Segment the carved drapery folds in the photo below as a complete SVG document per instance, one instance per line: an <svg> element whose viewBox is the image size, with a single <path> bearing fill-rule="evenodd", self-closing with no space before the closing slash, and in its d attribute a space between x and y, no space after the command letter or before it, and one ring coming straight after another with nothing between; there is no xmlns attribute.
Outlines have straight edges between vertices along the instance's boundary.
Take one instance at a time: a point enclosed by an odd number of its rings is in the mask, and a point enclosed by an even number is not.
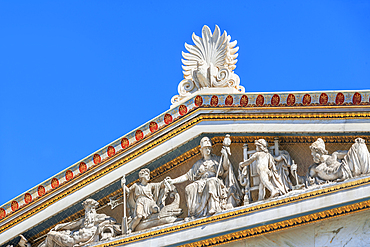
<svg viewBox="0 0 370 247"><path fill-rule="evenodd" d="M240 80L238 75L233 71L236 67L238 46L236 47L237 41L231 42L231 38L225 31L222 35L218 26L216 26L213 34L208 26L204 26L202 30L202 38L193 33L192 38L194 45L190 45L185 43L185 47L189 53L182 52L183 60L182 58L184 79L180 83L178 86L178 91L179 95L174 96L171 101L173 105L175 104L199 90L207 88L233 88L237 92L244 92L244 87L240 86Z"/></svg>
<svg viewBox="0 0 370 247"><path fill-rule="evenodd" d="M348 151L339 150L329 154L325 147L325 143L320 137L309 147L314 163L309 169L306 176L298 176L297 171L297 166L288 151L280 149L278 138L274 138L274 145L269 146L265 139L255 139L255 150L249 150L246 143L243 147L243 160L239 164L239 181L236 179L230 159L232 153L230 149L231 140L229 135L225 136L221 150L221 156L213 155L211 139L203 136L200 143L201 159L195 162L188 172L174 179L167 177L157 183L150 183L150 170L146 168L139 171L139 181L128 188L125 184L125 177L121 180L124 191L124 203L128 208L128 218L126 223L122 222L122 226L127 225L128 231L121 230L121 226L111 217L96 212L98 204L95 200L89 199L84 201L85 217L71 222L56 225L46 236L45 240L39 247L58 247L81 246L86 244L108 239L123 233L128 234L134 231L138 231L174 222L182 219L177 219L185 208L180 208L180 196L175 185L187 181L191 182L185 188L185 199L188 213L184 220L190 220L204 217L257 201L251 198L251 193L258 193L258 201L281 196L289 196L292 190L304 190L313 185L329 181L338 182L370 173L370 154L363 138L356 138L354 143Z"/></svg>
<svg viewBox="0 0 370 247"><path fill-rule="evenodd" d="M172 184L182 183L189 180L191 183L185 187L185 197L188 210L188 215L187 219L192 219L215 214L227 209L228 209L241 205L241 192L228 156L232 154L231 153L229 146L231 142L229 135L226 135L221 152L221 157L217 156L212 153L212 145L211 140L207 137L203 137L200 142L202 158L195 163L188 172L174 179L167 178L167 181Z"/></svg>
<svg viewBox="0 0 370 247"><path fill-rule="evenodd" d="M82 203L85 210L85 217L74 221L56 225L46 236L45 241L40 244L39 247L72 247L81 246L102 240L106 240L121 234L120 225L116 223L115 219L104 214L98 214L96 211L96 207L100 204L92 199L87 199Z"/></svg>
<svg viewBox="0 0 370 247"><path fill-rule="evenodd" d="M365 144L365 140L361 138L356 138L354 143L348 151L342 150L335 151L330 155L326 149L324 141L319 137L310 147L314 163L309 169L308 176L312 184L314 182L318 184L324 181L339 181L370 173L370 154Z"/></svg>
<svg viewBox="0 0 370 247"><path fill-rule="evenodd" d="M122 178L121 182L124 192L124 203L128 206L129 214L128 222L123 222L122 225L127 225L129 229L122 231L128 233L174 222L182 212L182 211L179 207L180 198L175 187L171 185L165 180L159 183L149 183L150 177L150 170L146 168L139 171L139 182L134 184L128 188L125 184L125 177ZM166 199L170 197L173 201L166 206ZM126 221L126 217L125 214L123 220ZM128 196L125 196L126 192Z"/></svg>

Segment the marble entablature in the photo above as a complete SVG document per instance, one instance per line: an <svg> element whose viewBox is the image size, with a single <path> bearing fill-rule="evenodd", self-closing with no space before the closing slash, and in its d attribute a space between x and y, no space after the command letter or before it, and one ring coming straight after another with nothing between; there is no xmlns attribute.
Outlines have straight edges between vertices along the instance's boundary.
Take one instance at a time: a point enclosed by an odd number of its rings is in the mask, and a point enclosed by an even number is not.
<svg viewBox="0 0 370 247"><path fill-rule="evenodd" d="M279 225L270 224L266 211L278 207L291 207L291 203L299 201L303 205L309 205L317 196L332 197L334 192L343 194L342 203L326 205L323 198L315 207L323 219L330 218L332 214L339 215L366 210L370 207L370 201L366 197L350 198L345 192L350 189L368 185L370 168L369 140L370 134L370 91L283 92L279 93L244 93L234 72L237 53L236 42L230 42L230 37L225 33L221 35L219 28L212 34L208 27L204 27L202 38L193 36L194 43L211 39L223 49L218 60L228 60L215 64L211 61L194 61L197 47L186 46L191 55L185 55L184 70L185 79L179 87L185 83L192 83L197 86L174 100L170 109L35 187L0 207L0 247L10 244L16 245L22 233L30 246L66 246L135 244L139 240L145 241L152 236L163 235L164 241L179 230L192 231L205 224L215 225L228 219L237 223L229 229L217 229L222 237L215 237L211 231L197 237L213 239L214 244L224 243L277 230L300 225L302 221L309 223L318 216L308 210L299 212L307 216L295 216L295 224L287 222L284 214L277 214ZM263 215L265 222L256 220L256 224L268 224L269 228L252 227L246 232L242 229L251 226L234 217L246 217L252 211ZM94 212L82 208L81 202L91 202L94 197ZM236 235L231 237L223 233L233 228ZM327 210L329 206L339 209L333 213ZM201 241L195 245L209 245ZM227 76L220 76L225 72Z"/></svg>
<svg viewBox="0 0 370 247"><path fill-rule="evenodd" d="M316 107L320 108L335 107L358 106L370 106L370 91L364 90L362 91L306 92L274 93L251 93L237 94L197 95L175 108L167 111L143 125L120 138L69 167L65 170L10 201L0 207L0 220L4 218L8 217L18 210L26 206L34 201L44 197L63 184L69 183L80 176L88 170L93 169L124 152L169 125L174 124L187 115L198 109L214 107L218 108L231 107L237 107L243 109L253 109L257 107L263 108L272 106L277 107L291 108L296 107ZM309 98L309 101L304 101L305 98ZM325 98L328 100L321 100Z"/></svg>

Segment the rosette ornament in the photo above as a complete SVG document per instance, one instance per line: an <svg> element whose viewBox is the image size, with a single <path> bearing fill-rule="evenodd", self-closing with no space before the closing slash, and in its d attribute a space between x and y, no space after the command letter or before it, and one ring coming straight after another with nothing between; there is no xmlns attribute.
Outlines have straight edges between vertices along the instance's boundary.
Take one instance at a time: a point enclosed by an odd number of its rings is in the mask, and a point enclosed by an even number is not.
<svg viewBox="0 0 370 247"><path fill-rule="evenodd" d="M193 33L192 38L194 45L190 45L185 42L185 47L189 53L182 52L183 60L182 58L184 79L180 83L178 87L179 95L174 96L171 101L174 104L191 95L197 91L206 89L207 88L231 88L238 92L244 92L244 87L240 86L240 81L239 76L235 74L233 70L235 69L237 60L239 47L236 47L237 41L230 42L231 38L224 30L222 36L218 26L216 25L214 32L212 33L209 27L205 25L202 30L202 38Z"/></svg>

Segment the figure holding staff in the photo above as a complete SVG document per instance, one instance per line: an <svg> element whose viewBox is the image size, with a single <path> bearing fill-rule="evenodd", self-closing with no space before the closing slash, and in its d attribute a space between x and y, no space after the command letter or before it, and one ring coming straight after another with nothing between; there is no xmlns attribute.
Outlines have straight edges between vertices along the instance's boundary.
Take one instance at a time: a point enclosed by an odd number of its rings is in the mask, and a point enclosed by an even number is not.
<svg viewBox="0 0 370 247"><path fill-rule="evenodd" d="M225 144L221 151L221 157L217 156L212 153L212 145L211 140L207 137L203 137L200 142L200 150L202 155L202 159L197 161L187 173L174 179L168 179L167 181L171 184L181 183L187 181L191 181L192 183L186 186L185 191L188 213L187 219L192 219L214 214L223 210L237 206L240 204L240 190L237 184L231 164L229 160L229 155L230 151L228 146L230 145L231 141L228 135L225 139Z"/></svg>
<svg viewBox="0 0 370 247"><path fill-rule="evenodd" d="M122 225L124 233L130 233L136 230L139 224L145 220L149 219L152 215L160 213L161 209L165 206L165 200L168 193L172 190L170 186L166 180L159 183L149 183L150 179L150 170L146 168L139 170L139 181L128 188L125 184L126 182L125 177L122 178L121 183L123 188L124 204L123 221ZM126 216L126 205L128 205L130 217L128 219ZM126 198L126 194L128 195Z"/></svg>

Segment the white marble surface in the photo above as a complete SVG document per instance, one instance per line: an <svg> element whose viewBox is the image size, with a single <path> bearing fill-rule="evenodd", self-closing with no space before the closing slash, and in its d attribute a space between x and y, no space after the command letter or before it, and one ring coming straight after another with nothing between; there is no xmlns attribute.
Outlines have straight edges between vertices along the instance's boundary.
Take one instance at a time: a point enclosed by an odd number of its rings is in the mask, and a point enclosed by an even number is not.
<svg viewBox="0 0 370 247"><path fill-rule="evenodd" d="M285 206L280 206L250 213L246 215L225 220L217 221L204 225L196 226L178 231L165 234L164 235L150 238L140 241L127 243L126 246L176 246L191 242L197 239L207 239L226 234L228 232L236 232L246 228L261 225L268 224L272 221L276 221L311 213L314 211L321 211L328 207L335 206L341 204L350 203L361 198L367 198L370 193L370 184L352 189L312 198L289 204ZM363 227L365 231L356 230L360 225L364 226L369 225L365 219L366 214L351 219L361 213L355 213L348 216L343 216L333 219L316 223L312 223L307 225L279 231L279 232L267 234L245 240L245 246L341 246L339 245L331 245L337 241L341 241L345 243L347 240L360 242L360 246L366 246L365 242L368 227ZM343 226L351 231L355 238L350 240L349 235L337 235L330 244L331 239L336 233L334 231ZM323 232L319 226L330 221L334 222L333 224L333 230ZM181 221L174 224L180 226L186 222ZM248 205L255 206L259 202ZM322 226L323 230L330 226ZM239 246L240 242L235 242L236 246ZM329 238L329 245L325 245ZM337 224L335 220L341 220ZM159 227L165 228L171 225ZM347 231L340 230L339 233ZM331 232L334 234L327 236ZM117 240L123 238L119 236ZM369 214L370 210L365 213ZM368 218L370 221L370 214Z"/></svg>
<svg viewBox="0 0 370 247"><path fill-rule="evenodd" d="M295 246L304 247L355 247L370 246L370 211L365 211L340 217L306 225L263 235L222 245L226 247L262 247L283 246L287 246L291 247Z"/></svg>
<svg viewBox="0 0 370 247"><path fill-rule="evenodd" d="M202 29L202 38L193 33L192 37L194 45L185 44L185 48L189 53L183 52L182 56L184 80L182 80L178 86L178 91L179 95L175 95L171 100L173 106L185 101L193 96L197 92L202 89L215 88L222 88L221 93L226 93L226 88L233 88L235 93L241 92L245 92L244 87L240 86L240 78L233 71L236 67L237 60L239 47L236 47L237 41L231 42L231 37L224 31L222 34L217 24L213 33L211 31L209 27L205 25Z"/></svg>
<svg viewBox="0 0 370 247"><path fill-rule="evenodd" d="M34 226L36 222L40 222L64 210L75 203L77 203L83 198L87 198L96 191L100 190L109 184L120 179L123 174L127 174L139 168L144 166L164 154L182 145L203 133L260 133L262 132L270 134L275 133L288 133L292 134L311 133L360 133L370 129L370 119L322 120L248 120L239 121L231 120L220 121L216 119L215 120L203 121L164 142L120 167L113 172L108 173L95 181L81 188L75 192L58 201L36 214L26 219L0 234L0 244L4 243ZM203 109L194 114L183 118L178 122L167 129L164 134L183 124L193 118L205 113L226 113L230 111L222 109L218 111ZM94 173L118 160L129 153L133 153L148 143L154 140L158 137L154 135L127 152L124 152L115 158L106 163L103 167L97 169ZM49 199L66 190L70 187L80 182L86 177L82 176L64 188L47 196L33 205L30 209L37 207L44 203ZM4 221L4 225L24 212L24 211L21 210ZM369 195L369 193L354 196L348 195L351 201ZM332 201L326 201L325 205L338 203L336 199ZM239 113L244 112L237 108L231 112ZM261 110L256 109L251 111L255 113ZM279 111L274 108L269 111ZM347 111L355 110L351 108Z"/></svg>

